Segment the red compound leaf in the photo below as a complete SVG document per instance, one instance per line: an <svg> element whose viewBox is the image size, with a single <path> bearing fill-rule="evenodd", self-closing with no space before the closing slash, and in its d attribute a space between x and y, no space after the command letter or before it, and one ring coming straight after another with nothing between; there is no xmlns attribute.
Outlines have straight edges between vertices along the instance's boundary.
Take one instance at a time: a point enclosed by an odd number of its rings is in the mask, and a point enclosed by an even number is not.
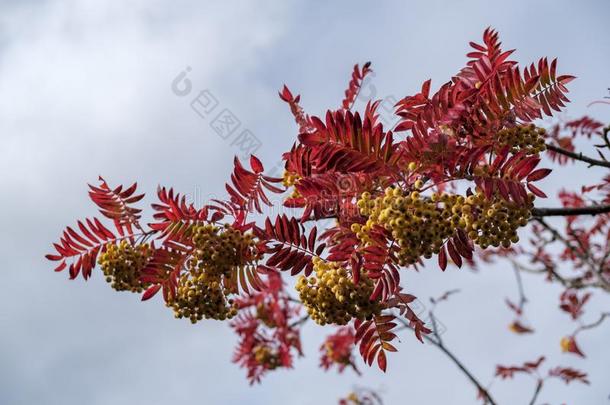
<svg viewBox="0 0 610 405"><path fill-rule="evenodd" d="M587 378L587 374L578 370L572 368L566 367L557 367L550 370L548 374L550 377L554 377L558 378L562 380L567 384L573 381L578 381L584 384L590 384Z"/></svg>
<svg viewBox="0 0 610 405"><path fill-rule="evenodd" d="M231 184L226 183L226 189L230 196L232 202L244 211L249 212L255 211L262 214L262 204L272 206L272 203L265 193L265 189L275 193L281 193L285 191L272 184L281 182L281 179L265 176L262 173L264 169L262 164L258 158L252 156L250 161L253 171L246 170L236 156L234 160L234 171L231 176Z"/></svg>
<svg viewBox="0 0 610 405"><path fill-rule="evenodd" d="M266 264L268 267L275 268L285 271L290 270L291 275L297 275L303 270L308 277L313 269L312 259L321 255L326 245L323 243L316 247L317 228L313 227L306 236L304 226L294 218L289 218L285 215L280 215L272 222L270 218L265 219L265 229L255 228L254 230L258 237L267 242L260 247L261 251L269 255Z"/></svg>
<svg viewBox="0 0 610 405"><path fill-rule="evenodd" d="M366 62L361 69L358 64L354 65L352 76L350 81L348 87L345 92L345 97L342 102L342 108L348 110L352 107L359 93L365 76L373 70L370 68L371 62Z"/></svg>
<svg viewBox="0 0 610 405"><path fill-rule="evenodd" d="M156 221L148 225L154 232L158 232L158 239L165 239L163 244L177 248L181 245L191 246L190 238L193 225L199 224L208 221L210 213L209 207L205 207L201 209L196 209L193 204L186 203L186 196L175 193L171 187L168 191L165 187L158 187L157 194L159 202L151 204L154 211L153 218ZM222 219L215 213L216 217L212 216L212 221Z"/></svg>
<svg viewBox="0 0 610 405"><path fill-rule="evenodd" d="M170 301L175 295L179 276L185 269L186 262L191 256L192 250L180 248L176 249L170 246L162 246L158 248L155 248L151 257L144 268L141 273L140 280L144 283L148 283L153 284L143 294L142 301L152 298L161 289L165 302Z"/></svg>
<svg viewBox="0 0 610 405"><path fill-rule="evenodd" d="M381 124L374 125L369 113L362 119L359 113L343 110L337 111L328 111L324 121L317 117L312 118L315 128L311 133L300 133L299 140L302 144L313 149L311 159L316 172L321 173L332 170L343 173L356 172L380 172L393 173L397 170L395 166L399 159L391 132L384 132Z"/></svg>
<svg viewBox="0 0 610 405"><path fill-rule="evenodd" d="M79 233L69 226L65 229L59 242L53 244L56 254L49 254L45 256L48 260L61 262L54 270L58 272L68 267L69 271L70 279L75 279L81 272L84 279L88 279L91 275L92 269L96 266L97 257L105 244L117 241L119 238L115 235L96 218L77 222ZM67 260L72 260L68 266Z"/></svg>
<svg viewBox="0 0 610 405"><path fill-rule="evenodd" d="M592 118L587 116L584 116L578 119L567 121L563 127L570 131L573 138L580 136L590 138L593 136L599 136L603 135L603 131L604 125L603 123Z"/></svg>
<svg viewBox="0 0 610 405"><path fill-rule="evenodd" d="M390 342L397 337L391 330L398 324L392 321L396 318L392 315L379 315L370 320L365 321L355 320L354 327L356 331L355 336L355 344L359 346L359 351L364 361L370 366L376 360L379 368L385 372L387 368L387 364L386 351L398 351Z"/></svg>
<svg viewBox="0 0 610 405"><path fill-rule="evenodd" d="M562 293L560 297L560 309L569 314L573 320L577 320L583 313L583 307L588 301L591 296L591 293L584 293L579 298L579 291L572 289L568 289Z"/></svg>
<svg viewBox="0 0 610 405"><path fill-rule="evenodd" d="M331 217L342 217L346 219L358 215L356 207L353 203L354 198L358 198L363 191L371 187L375 179L370 174L356 173L339 174L335 172L330 172L303 178L294 186L300 197L286 199L283 206L304 208L301 218L301 222Z"/></svg>
<svg viewBox="0 0 610 405"><path fill-rule="evenodd" d="M337 367L338 372L342 373L347 367L351 367L356 373L360 375L354 361L352 350L355 338L353 329L350 327L341 327L334 333L326 337L325 341L320 347L320 351L321 355L320 360L320 365L325 371L333 367Z"/></svg>
<svg viewBox="0 0 610 405"><path fill-rule="evenodd" d="M142 228L139 223L141 210L130 206L144 198L144 194L134 195L137 187L137 182L124 190L122 184L113 189L111 189L103 178L99 177L100 184L99 187L89 185L89 195L91 199L99 208L101 214L114 221L115 226L119 234L122 236L126 234L133 234L133 228L142 231Z"/></svg>
<svg viewBox="0 0 610 405"><path fill-rule="evenodd" d="M302 108L299 104L300 100L300 95L294 96L293 95L286 85L284 85L282 90L279 94L280 98L289 105L291 112L294 116L295 120L299 127L299 132L308 132L313 129L313 125L309 116L304 112Z"/></svg>
<svg viewBox="0 0 610 405"><path fill-rule="evenodd" d="M399 291L400 277L396 256L396 246L392 244L389 247L385 238L385 234L381 231L381 227L377 227L371 234L371 243L367 246L361 249L362 257L362 266L367 272L368 277L376 282L373 292L370 298L372 300L381 300L381 302L385 302L396 293Z"/></svg>
<svg viewBox="0 0 610 405"><path fill-rule="evenodd" d="M495 375L503 379L513 378L516 373L520 373L531 374L536 372L546 357L542 356L535 361L531 362L526 362L520 366L506 366L498 365L496 368L496 373Z"/></svg>
<svg viewBox="0 0 610 405"><path fill-rule="evenodd" d="M553 115L552 110L559 112L569 100L565 95L569 91L565 86L575 78L574 76L565 75L559 76L556 75L556 58L549 64L547 58L543 58L538 61L537 66L533 64L524 70L524 76L527 80L528 77L538 77L537 85L532 89L534 98L538 103L544 113L549 116Z"/></svg>
<svg viewBox="0 0 610 405"><path fill-rule="evenodd" d="M388 300L387 305L389 307L398 309L400 316L404 317L407 322L409 327L413 330L416 337L419 341L423 343L423 335L431 333L433 331L426 327L424 321L420 319L416 312L411 308L411 304L417 299L414 295L397 292L395 296Z"/></svg>
<svg viewBox="0 0 610 405"><path fill-rule="evenodd" d="M230 325L239 338L237 346L233 356L233 361L247 370L247 377L251 384L259 382L264 375L273 370L292 367L294 355L302 355L299 326L305 318L298 319L300 308L292 304L289 296L284 289L284 284L278 272L269 273L269 282L267 288L247 296L238 298L238 303L240 310L238 316L231 321Z"/></svg>

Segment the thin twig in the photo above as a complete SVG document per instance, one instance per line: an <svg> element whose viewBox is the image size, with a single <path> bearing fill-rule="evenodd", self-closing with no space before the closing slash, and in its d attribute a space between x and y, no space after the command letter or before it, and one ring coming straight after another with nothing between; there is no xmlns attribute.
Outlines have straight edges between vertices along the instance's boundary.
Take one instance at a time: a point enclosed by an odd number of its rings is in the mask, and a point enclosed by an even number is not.
<svg viewBox="0 0 610 405"><path fill-rule="evenodd" d="M589 265L593 268L596 266L590 261L590 257L583 252L580 251L575 247L562 235L554 228L552 227L545 221L541 218L535 218L535 220L543 226L547 230L553 235L554 239L559 241L563 243L571 252L585 263Z"/></svg>
<svg viewBox="0 0 610 405"><path fill-rule="evenodd" d="M604 321L606 317L610 317L610 313L603 313L599 316L601 317L596 321L590 324L580 326L574 333L574 335L575 335L580 332L587 329L591 329L598 326Z"/></svg>
<svg viewBox="0 0 610 405"><path fill-rule="evenodd" d="M572 245L569 240L559 233L556 229L552 227L541 218L538 217L534 219L551 233L555 239L561 242L576 256L585 264L588 265L593 273L598 273L598 266L589 254L586 253L587 251L577 238L576 238L579 243L580 249ZM610 283L604 279L602 275L600 275L597 285L606 291L610 291Z"/></svg>
<svg viewBox="0 0 610 405"><path fill-rule="evenodd" d="M519 268L517 265L513 264L513 268L515 275L517 283L519 295L519 308L522 312L524 308L524 307L527 302L527 299L524 291L523 282L521 277L521 273Z"/></svg>
<svg viewBox="0 0 610 405"><path fill-rule="evenodd" d="M479 391L480 394L484 396L487 402L492 405L497 405L497 404L491 395L466 367L441 341L437 340L439 337L436 333L437 339L431 337L425 334L421 336L425 339L424 340L433 345L443 352L446 356L450 358L452 361L462 372ZM407 322L400 318L396 319L407 329L413 329Z"/></svg>
<svg viewBox="0 0 610 405"><path fill-rule="evenodd" d="M429 312L433 328L433 332L437 340L440 345L443 345L443 342L439 332L438 333L438 329L436 319L432 311Z"/></svg>
<svg viewBox="0 0 610 405"><path fill-rule="evenodd" d="M295 321L288 326L291 328L292 328L304 323L309 319L309 315L306 315L301 318Z"/></svg>
<svg viewBox="0 0 610 405"><path fill-rule="evenodd" d="M529 404L530 405L535 405L535 401L536 401L539 394L542 388L543 384L543 380L541 379L539 379L537 384L535 390L534 394Z"/></svg>
<svg viewBox="0 0 610 405"><path fill-rule="evenodd" d="M547 143L546 146L547 149L571 158L587 163L591 166L599 166L603 167L610 168L610 162L591 158L580 153L571 152L557 146Z"/></svg>
<svg viewBox="0 0 610 405"><path fill-rule="evenodd" d="M580 289L590 285L584 285L582 277L566 278L559 274L556 270L552 268L542 269L533 269L526 267L519 263L515 261L511 260L514 266L516 266L520 271L535 274L550 274L555 279L561 283L565 287Z"/></svg>

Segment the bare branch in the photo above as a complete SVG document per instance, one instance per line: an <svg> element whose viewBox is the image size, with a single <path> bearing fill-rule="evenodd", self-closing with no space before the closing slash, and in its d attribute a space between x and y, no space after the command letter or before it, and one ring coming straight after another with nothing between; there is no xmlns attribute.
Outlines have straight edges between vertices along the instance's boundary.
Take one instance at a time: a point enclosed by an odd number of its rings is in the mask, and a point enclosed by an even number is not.
<svg viewBox="0 0 610 405"><path fill-rule="evenodd" d="M491 395L487 390L474 376L466 367L440 340L440 338L435 329L433 332L436 337L436 339L424 334L422 335L425 340L436 347L452 360L452 361L462 372L478 390L480 394L484 396L487 404L488 403L492 405L498 405L497 404ZM397 319L403 326L403 329L412 329L406 321L399 317Z"/></svg>
<svg viewBox="0 0 610 405"><path fill-rule="evenodd" d="M522 279L519 266L513 264L513 267L517 283L519 295L519 308L522 312L524 308L524 307L528 300L527 299L525 293Z"/></svg>
<svg viewBox="0 0 610 405"><path fill-rule="evenodd" d="M573 208L533 208L531 212L533 217L537 218L551 216L561 216L596 215L610 213L610 205L597 205L593 206Z"/></svg>
<svg viewBox="0 0 610 405"><path fill-rule="evenodd" d="M610 313L605 312L601 314L599 319L593 323L580 326L575 332L574 335L575 335L580 332L587 329L591 329L596 327L600 325L606 318L606 317L610 317Z"/></svg>
<svg viewBox="0 0 610 405"><path fill-rule="evenodd" d="M569 250L585 264L589 267L592 273L596 274L600 273L598 266L585 248L579 243L579 247L574 246L571 242L562 235L554 228L541 218L537 216L536 221L538 222L553 235L554 239L559 241L565 245ZM610 291L610 283L600 276L597 283L595 285L607 291ZM578 243L579 241L577 237L576 239Z"/></svg>
<svg viewBox="0 0 610 405"><path fill-rule="evenodd" d="M580 161L588 163L589 167L594 166L598 166L603 167L610 168L610 162L602 160L594 159L586 156L580 153L571 152L557 146L547 143L546 146L547 149Z"/></svg>
<svg viewBox="0 0 610 405"><path fill-rule="evenodd" d="M298 326L304 323L309 320L309 315L306 315L295 321L291 324L288 326L291 328Z"/></svg>
<svg viewBox="0 0 610 405"><path fill-rule="evenodd" d="M543 384L543 380L541 379L539 379L536 386L534 394L529 404L530 405L535 405L535 401L536 401L539 394L542 388Z"/></svg>

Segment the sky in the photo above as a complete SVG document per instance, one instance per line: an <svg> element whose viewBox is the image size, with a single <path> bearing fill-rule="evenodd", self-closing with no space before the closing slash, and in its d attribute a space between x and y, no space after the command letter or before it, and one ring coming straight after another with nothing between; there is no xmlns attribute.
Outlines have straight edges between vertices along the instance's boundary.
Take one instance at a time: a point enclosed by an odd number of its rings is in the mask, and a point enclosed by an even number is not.
<svg viewBox="0 0 610 405"><path fill-rule="evenodd" d="M292 117L277 93L284 83L302 96L302 106L314 116L339 105L353 64L372 60L375 75L366 88L371 97L402 97L416 92L428 77L438 87L464 64L469 41L478 40L487 25L498 29L507 48L518 48L514 58L527 64L542 56L559 57L559 71L579 77L571 84L569 117L587 114L608 122L610 106L587 104L606 95L610 82L610 4L606 1L454 1L312 2L299 1L219 2L136 0L119 2L39 0L17 1L1 0L0 7L0 153L2 293L0 297L0 404L17 404L333 404L356 385L378 389L387 404L474 404L476 393L462 374L435 347L420 344L409 334L402 335L398 353L390 357L387 374L362 366L363 376L320 371L317 350L327 330L311 324L302 331L306 356L296 361L294 370L273 372L260 385L249 387L243 370L229 362L236 339L226 324L208 320L197 325L175 320L159 299L141 303L136 295L115 293L97 273L88 283L55 273L44 257L65 226L96 213L87 196L87 185L102 175L112 184L137 182L150 204L158 185L172 186L199 204L211 196L223 197L234 154L243 155L251 144L268 168L276 168L281 153L289 148L297 133ZM533 276L524 276L530 322L537 333L520 337L507 331L511 316L503 300L516 297L516 286L511 268L500 264L483 266L477 271L450 269L443 273L433 266L403 275L405 288L423 299L457 287L462 291L436 313L447 329L443 339L483 383L491 380L496 364L518 364L546 354L548 366L563 365L587 370L591 386L550 382L539 398L541 403L610 404L608 324L583 334L579 343L590 356L585 360L560 353L558 340L574 328L557 308L559 288ZM536 382L521 376L512 382L494 383L492 391L499 403L527 403ZM202 94L219 111L227 111L241 123L231 135L215 132L212 114L197 113L190 103ZM574 186L603 173L570 167L544 181L545 191ZM589 317L610 306L610 298L599 293L591 301Z"/></svg>

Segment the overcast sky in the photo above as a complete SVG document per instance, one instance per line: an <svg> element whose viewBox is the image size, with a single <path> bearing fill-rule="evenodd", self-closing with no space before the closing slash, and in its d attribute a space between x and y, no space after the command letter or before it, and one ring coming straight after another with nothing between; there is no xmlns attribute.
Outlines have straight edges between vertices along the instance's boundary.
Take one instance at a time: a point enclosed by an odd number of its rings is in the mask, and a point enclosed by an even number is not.
<svg viewBox="0 0 610 405"><path fill-rule="evenodd" d="M249 387L243 371L229 361L236 340L226 324L209 321L195 325L175 320L158 299L142 304L136 295L114 293L97 273L91 281L69 281L66 273L55 274L43 257L65 226L96 212L87 197L86 184L103 174L111 184L137 182L152 202L157 184L170 185L198 201L210 195L222 196L234 154L242 153L233 134L225 140L211 128L211 116L200 117L188 104L200 91L207 90L223 109L227 108L260 143L257 153L271 168L293 141L297 131L285 104L276 95L284 83L302 95L303 105L313 115L338 106L353 63L372 60L375 73L372 83L377 97L402 97L418 90L429 77L437 87L464 65L468 41L478 39L487 25L498 29L507 48L517 48L516 58L525 63L542 56L559 57L559 71L579 76L571 85L570 117L585 113L609 121L610 107L585 105L606 95L610 82L610 3L606 1L501 1L319 2L292 1L218 2L153 0L115 1L4 1L0 2L0 156L2 291L0 298L0 404L333 404L355 384L380 389L387 404L474 404L476 393L461 373L433 347L419 344L409 333L401 337L400 352L390 357L388 374L365 368L362 379L349 372L339 376L319 370L317 349L327 330L311 325L303 331L306 357L295 362L295 370L270 374L260 386ZM452 269L442 273L432 266L419 274L408 272L403 277L406 289L425 299L456 287L463 291L437 313L447 328L444 340L484 383L490 380L496 364L520 363L546 354L549 366L568 365L589 371L591 386L550 382L540 397L540 403L610 404L610 353L607 349L610 324L583 334L579 342L589 357L584 360L560 353L558 339L574 327L557 308L559 289L535 277L525 277L529 319L537 333L520 337L506 331L511 318L503 298L516 298L516 284L509 266L482 266L479 272ZM512 382L496 383L492 390L501 404L527 403L535 382L524 377ZM545 181L545 190L583 182L585 172L570 168ZM183 97L172 90L172 81L187 68L192 91ZM596 294L587 313L592 321L599 310L610 308L610 299Z"/></svg>

